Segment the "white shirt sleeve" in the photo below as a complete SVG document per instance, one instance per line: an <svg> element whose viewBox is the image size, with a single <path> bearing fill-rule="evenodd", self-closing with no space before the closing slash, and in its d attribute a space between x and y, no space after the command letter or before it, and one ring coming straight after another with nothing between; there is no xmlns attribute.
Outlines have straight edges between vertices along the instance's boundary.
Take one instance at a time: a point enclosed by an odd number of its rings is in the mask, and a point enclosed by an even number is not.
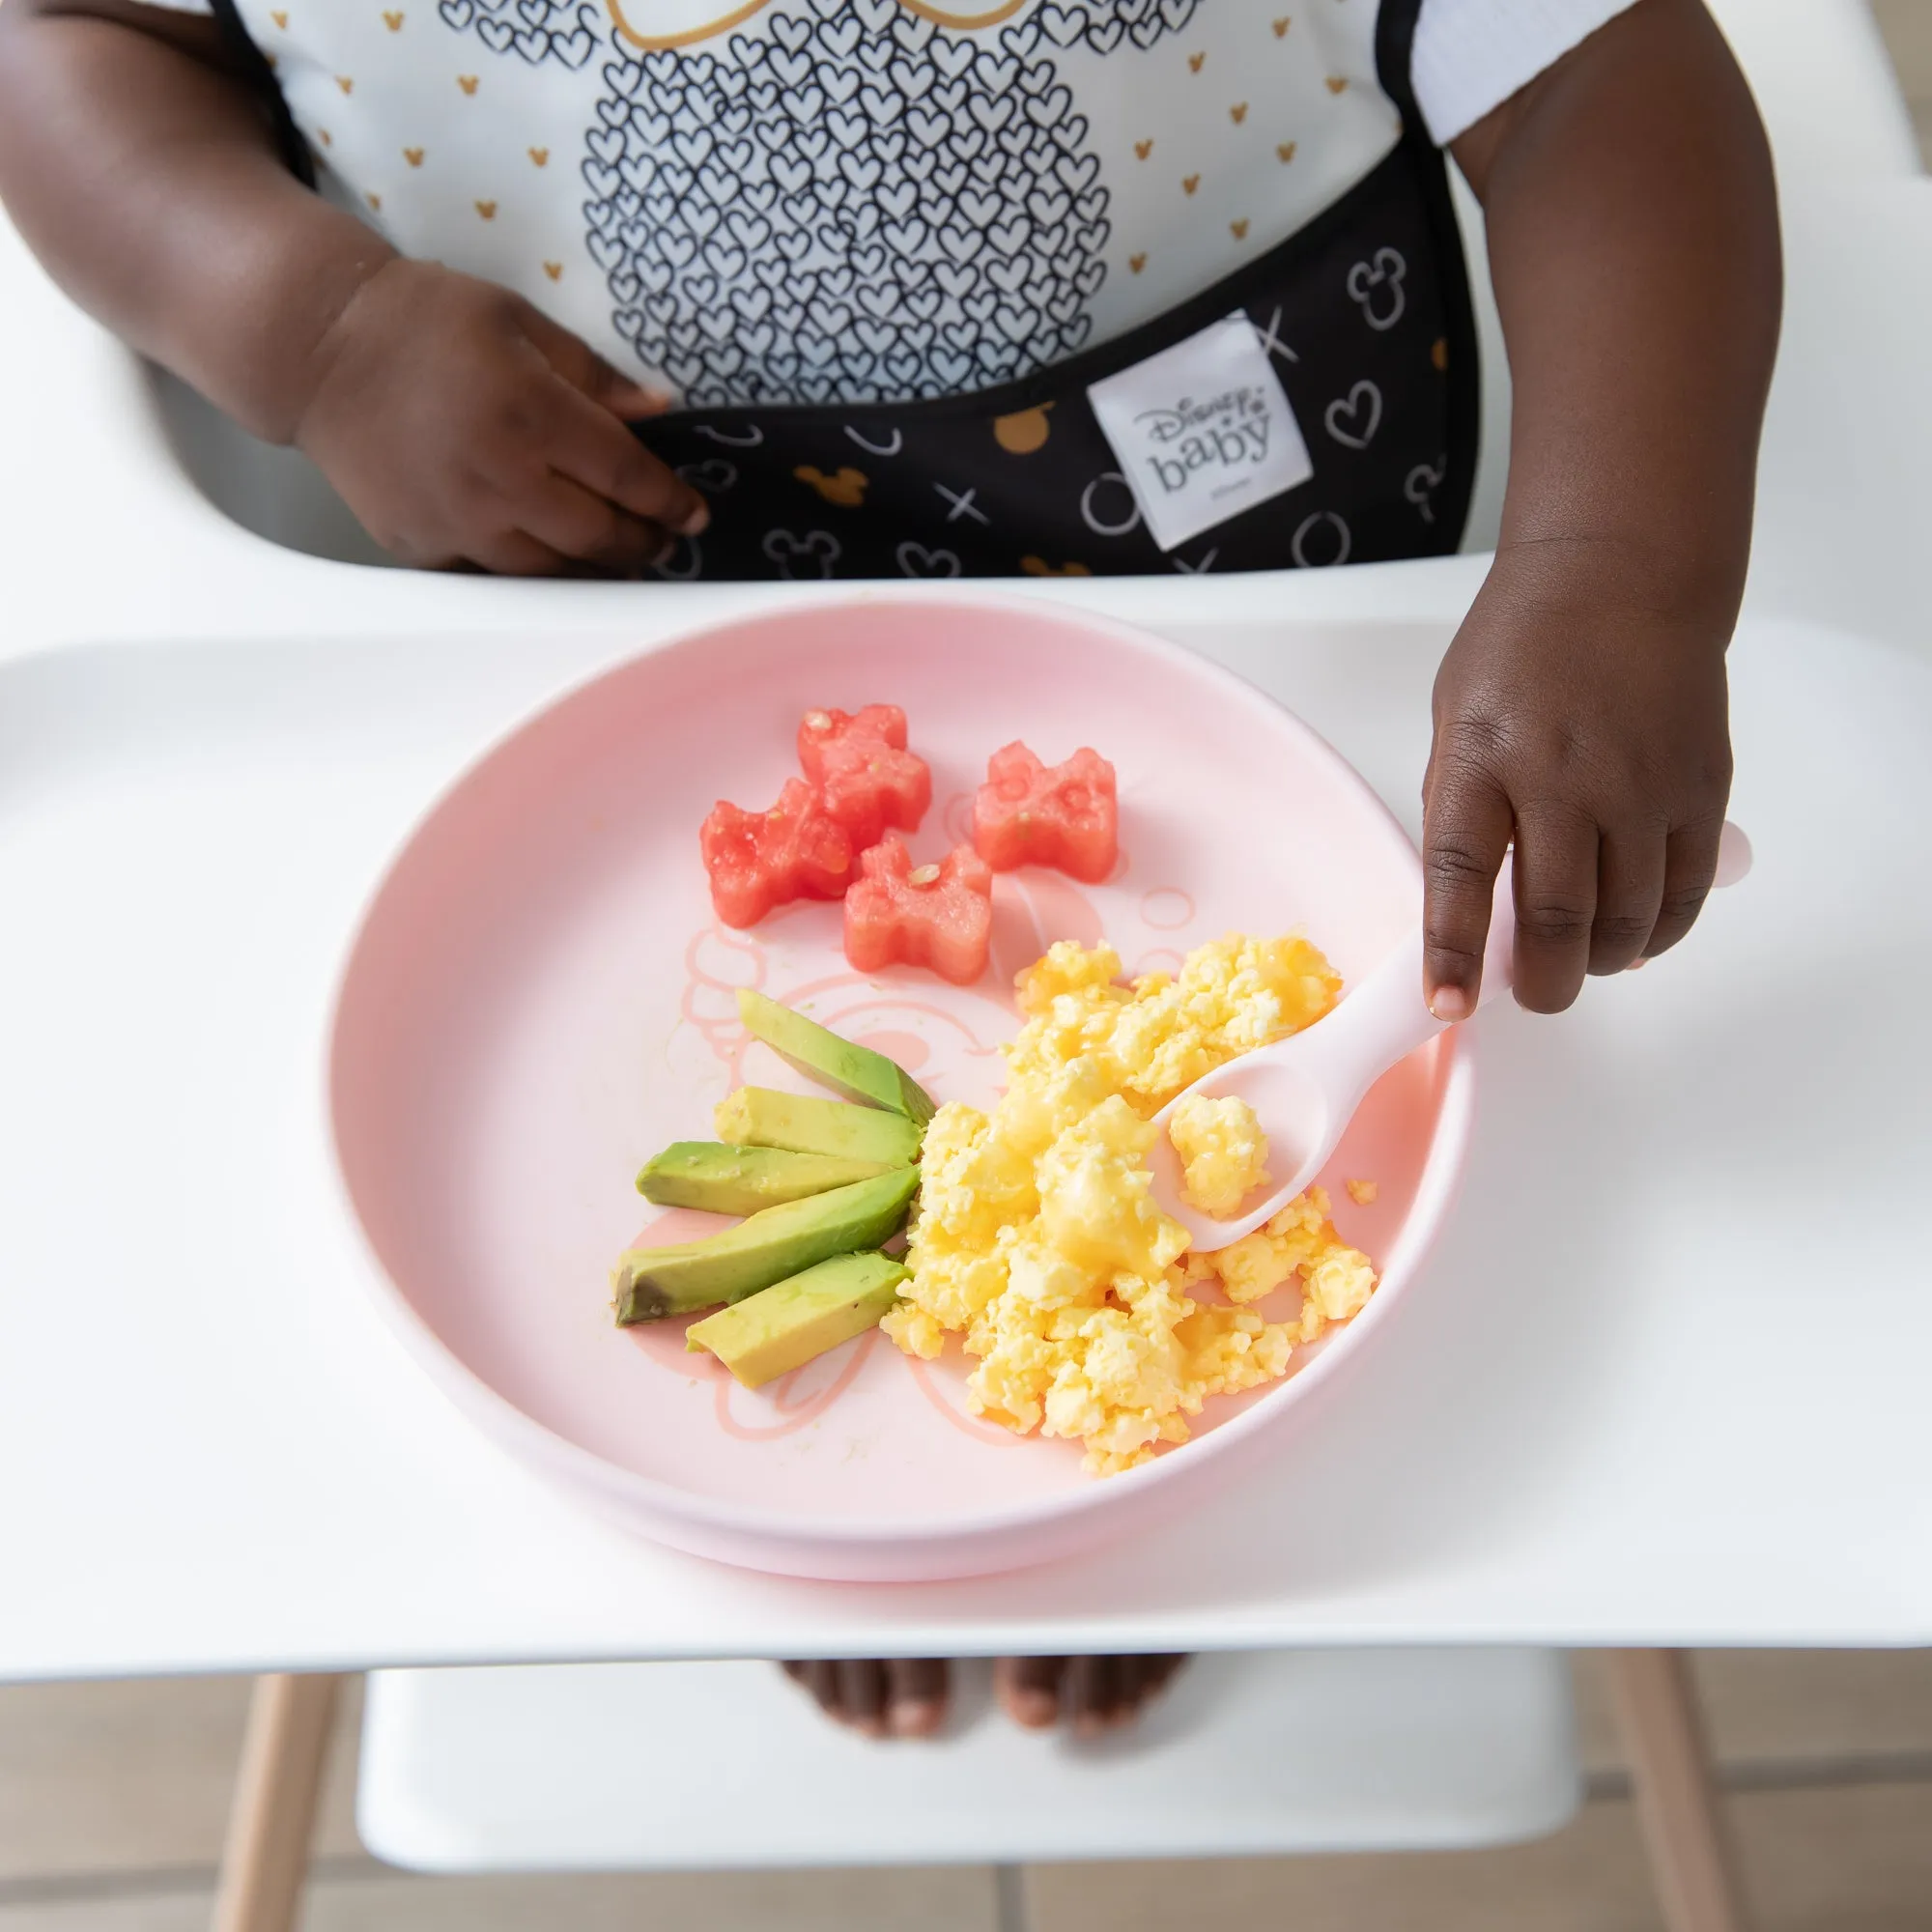
<svg viewBox="0 0 1932 1932"><path fill-rule="evenodd" d="M1634 0L1422 0L1411 51L1411 85L1432 139L1445 146L1632 4Z"/></svg>

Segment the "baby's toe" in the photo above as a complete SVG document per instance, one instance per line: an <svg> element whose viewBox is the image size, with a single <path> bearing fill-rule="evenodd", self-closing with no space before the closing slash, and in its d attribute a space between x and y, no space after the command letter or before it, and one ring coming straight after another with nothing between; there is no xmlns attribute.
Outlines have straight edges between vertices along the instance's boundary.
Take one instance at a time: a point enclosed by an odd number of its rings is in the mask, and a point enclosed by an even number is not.
<svg viewBox="0 0 1932 1932"><path fill-rule="evenodd" d="M786 1674L810 1691L827 1717L870 1738L931 1736L943 1725L949 1702L949 1665L945 1660L819 1660L782 1663Z"/></svg>
<svg viewBox="0 0 1932 1932"><path fill-rule="evenodd" d="M1047 1728L1064 1718L1077 1736L1095 1737L1133 1719L1145 1705L1164 1688L1185 1661L1184 1655L1149 1655L1003 1659L996 1665L996 1685L1002 1705L1015 1721L1029 1728Z"/></svg>
<svg viewBox="0 0 1932 1932"><path fill-rule="evenodd" d="M782 1666L788 1676L808 1690L827 1717L838 1722L883 1735L884 1673L882 1664L832 1660L812 1660L802 1662L786 1662Z"/></svg>
<svg viewBox="0 0 1932 1932"><path fill-rule="evenodd" d="M840 1719L867 1736L881 1739L887 1734L886 1714L888 1681L886 1664L880 1660L840 1660L837 1667Z"/></svg>
<svg viewBox="0 0 1932 1932"><path fill-rule="evenodd" d="M1061 1682L1068 1660L1044 1656L1040 1658L1001 1658L995 1665L995 1685L1000 1703L1013 1720L1028 1729L1042 1729L1052 1726L1061 1715Z"/></svg>
<svg viewBox="0 0 1932 1932"><path fill-rule="evenodd" d="M950 1665L947 1660L894 1660L886 1665L886 1725L893 1735L905 1738L924 1738L934 1736L944 1724L950 1696Z"/></svg>
<svg viewBox="0 0 1932 1932"><path fill-rule="evenodd" d="M1069 1659L1062 1683L1061 1700L1063 1711L1077 1737L1092 1738L1114 1726L1122 1715L1125 1660L1110 1656L1085 1656Z"/></svg>

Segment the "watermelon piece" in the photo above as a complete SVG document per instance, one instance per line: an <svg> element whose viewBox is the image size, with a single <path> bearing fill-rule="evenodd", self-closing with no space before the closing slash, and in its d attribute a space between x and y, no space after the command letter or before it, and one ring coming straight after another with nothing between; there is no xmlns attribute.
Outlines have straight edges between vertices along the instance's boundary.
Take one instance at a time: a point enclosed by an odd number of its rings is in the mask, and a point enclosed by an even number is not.
<svg viewBox="0 0 1932 1932"><path fill-rule="evenodd" d="M974 807L973 837L976 851L997 872L1031 865L1054 867L1086 884L1102 884L1114 871L1119 855L1117 784L1114 767L1091 748L1083 748L1059 766L1047 767L1024 743L1014 742L993 755Z"/></svg>
<svg viewBox="0 0 1932 1932"><path fill-rule="evenodd" d="M858 971L871 973L895 963L926 968L957 985L972 984L983 975L989 954L992 923L990 869L971 847L959 846L939 864L916 867L903 838L894 832L861 857L862 875L844 897L844 942L847 960Z"/></svg>
<svg viewBox="0 0 1932 1932"><path fill-rule="evenodd" d="M908 751L905 713L895 705L871 704L851 715L839 709L809 711L799 726L797 748L802 769L822 794L828 813L847 831L859 853L877 843L888 827L916 831L931 802L932 781L927 763Z"/></svg>
<svg viewBox="0 0 1932 1932"><path fill-rule="evenodd" d="M743 929L753 925L777 906L802 898L832 899L841 897L857 874L853 844L845 829L830 815L816 790L801 779L788 781L777 804L766 811L748 811L722 800L702 824L700 844L717 917L725 924Z"/></svg>

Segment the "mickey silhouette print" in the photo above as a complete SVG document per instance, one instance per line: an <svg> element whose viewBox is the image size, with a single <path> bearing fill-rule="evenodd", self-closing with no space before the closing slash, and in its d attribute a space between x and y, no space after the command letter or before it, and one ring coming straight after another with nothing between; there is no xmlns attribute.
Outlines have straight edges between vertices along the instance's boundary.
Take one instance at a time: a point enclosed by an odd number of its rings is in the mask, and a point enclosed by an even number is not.
<svg viewBox="0 0 1932 1932"><path fill-rule="evenodd" d="M1383 245L1369 259L1353 264L1347 278L1347 292L1372 329L1381 333L1393 327L1405 312L1406 298L1404 286L1407 270L1406 262L1398 250Z"/></svg>
<svg viewBox="0 0 1932 1932"><path fill-rule="evenodd" d="M782 579L797 581L818 581L831 579L843 548L837 538L824 529L812 529L800 535L785 529L773 529L763 539L762 550Z"/></svg>
<svg viewBox="0 0 1932 1932"><path fill-rule="evenodd" d="M819 404L938 397L1009 382L1079 352L1093 336L1092 300L1106 279L1111 196L1057 57L1066 49L1147 48L1189 24L1201 0L1008 0L948 13L899 0L614 0L608 16L580 0L440 0L442 21L510 58L582 68L599 46L602 82L582 158L587 250L608 278L616 331L699 409L774 402Z"/></svg>

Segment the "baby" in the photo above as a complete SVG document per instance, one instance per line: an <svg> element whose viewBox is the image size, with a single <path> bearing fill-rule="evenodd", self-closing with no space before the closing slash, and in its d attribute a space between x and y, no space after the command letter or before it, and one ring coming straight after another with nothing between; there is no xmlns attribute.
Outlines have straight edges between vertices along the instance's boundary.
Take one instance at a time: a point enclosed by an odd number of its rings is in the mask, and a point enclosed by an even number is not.
<svg viewBox="0 0 1932 1932"><path fill-rule="evenodd" d="M1495 873L1514 841L1518 1001L1546 1013L1685 936L1710 885L1730 777L1724 658L1747 563L1756 443L1779 320L1780 268L1772 166L1748 91L1699 0L7 0L0 8L0 196L42 261L77 301L257 435L304 449L372 533L405 562L511 573L715 579L1013 576L1307 567L1449 553L1462 537L1476 459L1478 368L1445 150L1480 198L1515 390L1509 478L1497 556L1438 673L1425 798L1427 997L1444 1019L1473 1009ZM1001 1682L1023 1721L1111 1722L1166 1678L1171 1659L1009 1660ZM943 1664L798 1666L829 1710L874 1731L930 1729L946 1704Z"/></svg>

